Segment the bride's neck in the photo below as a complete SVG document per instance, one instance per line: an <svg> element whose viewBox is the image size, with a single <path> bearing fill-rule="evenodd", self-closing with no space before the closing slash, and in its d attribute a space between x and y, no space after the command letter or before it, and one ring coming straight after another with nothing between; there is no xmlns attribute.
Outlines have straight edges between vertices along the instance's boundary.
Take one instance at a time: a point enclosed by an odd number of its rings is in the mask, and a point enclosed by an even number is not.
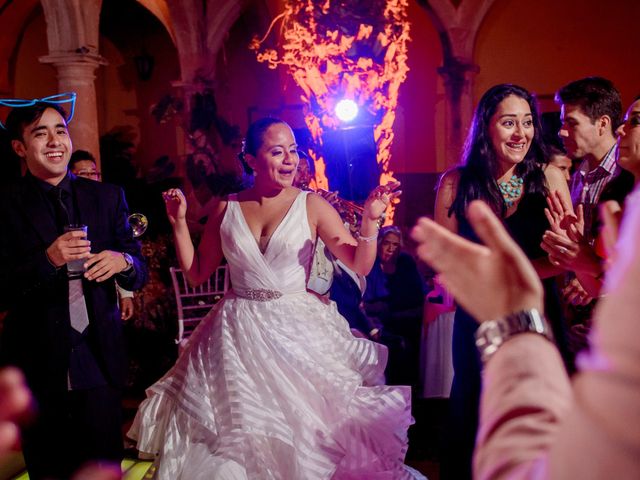
<svg viewBox="0 0 640 480"><path fill-rule="evenodd" d="M246 191L248 198L249 198L260 203L274 199L286 192L287 189L282 187L276 187L257 184L253 186L253 187Z"/></svg>

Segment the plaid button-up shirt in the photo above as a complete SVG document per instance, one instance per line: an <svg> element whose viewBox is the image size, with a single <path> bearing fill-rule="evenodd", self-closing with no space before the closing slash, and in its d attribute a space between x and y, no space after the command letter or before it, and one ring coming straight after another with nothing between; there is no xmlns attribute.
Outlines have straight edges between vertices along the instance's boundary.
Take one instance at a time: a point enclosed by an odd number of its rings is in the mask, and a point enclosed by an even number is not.
<svg viewBox="0 0 640 480"><path fill-rule="evenodd" d="M583 204L585 225L584 231L586 240L591 244L594 240L593 229L594 213L597 208L601 193L609 181L619 174L620 168L616 162L617 143L615 144L604 157L598 166L594 169L590 171L588 161L584 160L571 178L570 189L573 206L576 208L579 204Z"/></svg>

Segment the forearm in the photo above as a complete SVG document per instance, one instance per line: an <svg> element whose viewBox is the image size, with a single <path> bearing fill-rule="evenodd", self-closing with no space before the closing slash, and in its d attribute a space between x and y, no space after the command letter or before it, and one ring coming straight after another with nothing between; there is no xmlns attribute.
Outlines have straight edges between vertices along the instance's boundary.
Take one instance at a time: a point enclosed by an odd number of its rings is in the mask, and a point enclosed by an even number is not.
<svg viewBox="0 0 640 480"><path fill-rule="evenodd" d="M173 226L173 233L176 253L179 264L191 284L199 284L199 263L197 257L197 253L194 247L188 227L186 219L177 219Z"/></svg>
<svg viewBox="0 0 640 480"><path fill-rule="evenodd" d="M516 336L505 343L488 362L484 372L480 414L480 424L474 461L474 478L483 479L516 478L531 478L540 473L539 469L546 468L547 455L554 442L562 421L569 411L573 398L568 378L558 351L550 341L537 334L528 333ZM541 478L545 478L543 470Z"/></svg>
<svg viewBox="0 0 640 480"><path fill-rule="evenodd" d="M554 265L549 261L548 257L542 257L535 259L531 260L531 262L540 279L544 279L556 276L565 273L565 270L560 267Z"/></svg>
<svg viewBox="0 0 640 480"><path fill-rule="evenodd" d="M360 235L357 239L357 243L354 254L353 265L348 267L358 274L365 276L371 271L377 255L377 238L378 232L377 221L363 218L360 231Z"/></svg>
<svg viewBox="0 0 640 480"><path fill-rule="evenodd" d="M118 293L118 297L121 298L133 298L134 296L133 292L129 290L122 288L116 281L116 288Z"/></svg>

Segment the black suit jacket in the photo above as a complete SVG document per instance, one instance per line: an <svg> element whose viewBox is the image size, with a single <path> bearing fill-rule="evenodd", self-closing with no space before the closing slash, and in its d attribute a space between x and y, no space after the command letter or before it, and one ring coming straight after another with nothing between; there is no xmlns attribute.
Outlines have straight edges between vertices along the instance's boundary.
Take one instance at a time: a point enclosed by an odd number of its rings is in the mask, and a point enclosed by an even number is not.
<svg viewBox="0 0 640 480"><path fill-rule="evenodd" d="M68 306L68 282L65 269L56 269L47 259L45 251L59 235L47 198L32 178L24 177L13 184L2 187L0 194L0 310L8 311L0 340L0 362L21 367L36 397L66 392L70 349L70 324ZM147 271L138 242L134 239L127 218L127 207L123 192L119 187L76 177L69 173L75 194L78 221L87 225L92 253L108 250L130 253L134 261L134 269L126 274L117 274L106 282L82 281L90 320L88 341L110 384L120 388L125 381L126 369L122 325L118 308L115 280L123 287L130 290L139 289L147 279Z"/></svg>

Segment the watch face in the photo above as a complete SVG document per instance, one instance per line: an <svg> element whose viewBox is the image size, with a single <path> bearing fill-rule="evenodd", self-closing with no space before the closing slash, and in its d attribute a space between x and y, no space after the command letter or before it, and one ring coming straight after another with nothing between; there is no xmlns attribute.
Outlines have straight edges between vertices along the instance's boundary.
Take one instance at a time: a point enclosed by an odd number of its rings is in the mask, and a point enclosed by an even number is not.
<svg viewBox="0 0 640 480"><path fill-rule="evenodd" d="M498 324L490 326L492 328L487 328L484 333L485 338L488 343L492 344L501 343L503 339L503 334L500 329Z"/></svg>
<svg viewBox="0 0 640 480"><path fill-rule="evenodd" d="M476 345L484 362L505 342L516 335L528 332L539 333L553 342L553 336L550 328L543 315L535 309L532 309L514 313L501 319L485 322L481 324L476 332Z"/></svg>

